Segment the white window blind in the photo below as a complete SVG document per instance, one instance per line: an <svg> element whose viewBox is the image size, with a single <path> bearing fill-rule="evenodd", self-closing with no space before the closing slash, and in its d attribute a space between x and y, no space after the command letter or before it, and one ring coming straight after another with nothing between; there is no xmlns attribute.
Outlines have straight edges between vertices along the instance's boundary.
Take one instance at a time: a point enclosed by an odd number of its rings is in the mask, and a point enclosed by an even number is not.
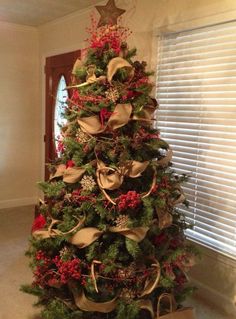
<svg viewBox="0 0 236 319"><path fill-rule="evenodd" d="M158 127L161 131L161 137L170 144L174 152L173 162L175 170L179 173L187 173L191 177L184 187L184 191L190 204L189 209L179 208L185 214L187 222L193 224L193 229L186 232L188 237L236 259L236 21L208 27L165 35L160 38L159 48L159 60L157 88L157 97L160 105L158 113Z"/></svg>

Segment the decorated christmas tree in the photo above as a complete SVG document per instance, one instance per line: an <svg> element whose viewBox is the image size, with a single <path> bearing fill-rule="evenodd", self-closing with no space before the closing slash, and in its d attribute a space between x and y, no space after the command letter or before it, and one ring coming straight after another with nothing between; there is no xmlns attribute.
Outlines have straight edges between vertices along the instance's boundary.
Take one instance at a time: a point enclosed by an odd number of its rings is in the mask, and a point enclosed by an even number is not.
<svg viewBox="0 0 236 319"><path fill-rule="evenodd" d="M98 7L101 17L97 27L95 19L89 31L88 47L82 60L77 60L72 72L74 81L68 89L72 89L72 96L68 101L63 114L68 123L61 128L61 136L58 145L60 156L50 165L51 175L48 181L40 183L45 199L33 224L29 251L34 278L33 284L21 288L26 292L38 295L38 304L43 306L42 318L51 319L113 319L153 318L158 298L163 293L171 293L179 305L192 289L187 283L186 271L192 266L195 253L194 248L186 242L184 234L186 224L176 205L187 204L181 186L186 178L175 173L171 166L172 151L168 144L162 139L155 125L156 100L150 96L154 85L150 81L151 73L146 70L146 62L135 61L136 49L129 49L126 41L130 31L116 23L118 17L124 11L113 6L115 2L110 0L107 5ZM107 15L106 11L111 9L113 14Z"/></svg>

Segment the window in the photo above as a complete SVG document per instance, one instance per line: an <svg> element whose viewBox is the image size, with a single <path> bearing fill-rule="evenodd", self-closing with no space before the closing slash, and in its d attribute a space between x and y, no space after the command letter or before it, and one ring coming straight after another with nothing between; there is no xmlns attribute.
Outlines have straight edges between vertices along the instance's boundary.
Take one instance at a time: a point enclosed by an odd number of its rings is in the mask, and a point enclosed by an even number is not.
<svg viewBox="0 0 236 319"><path fill-rule="evenodd" d="M187 236L194 240L236 259L236 21L207 27L164 35L160 38L159 49L159 60L157 90L157 97L160 105L158 115L158 127L161 131L161 135L171 146L174 152L173 163L174 167L178 173L186 173L191 177L184 187L185 194L190 204L189 209L179 208L185 215L187 222L193 224L193 229L186 231Z"/></svg>
<svg viewBox="0 0 236 319"><path fill-rule="evenodd" d="M64 119L62 115L64 111L68 97L68 92L64 89L66 88L66 84L65 77L62 75L58 84L56 99L54 117L54 138L56 146L55 148L57 151L57 156L60 157L60 153L58 150L58 139L60 136L60 128L66 124L66 120Z"/></svg>

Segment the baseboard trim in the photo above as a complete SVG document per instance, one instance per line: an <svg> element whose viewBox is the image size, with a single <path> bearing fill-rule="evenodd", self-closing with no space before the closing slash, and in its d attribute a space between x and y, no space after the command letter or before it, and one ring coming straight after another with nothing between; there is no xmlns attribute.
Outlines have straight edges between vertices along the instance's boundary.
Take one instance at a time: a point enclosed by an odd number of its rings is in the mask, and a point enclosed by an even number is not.
<svg viewBox="0 0 236 319"><path fill-rule="evenodd" d="M15 199L5 200L0 201L0 209L2 209L16 207L31 205L35 205L37 202L37 198L35 197L28 197L26 198L19 198Z"/></svg>
<svg viewBox="0 0 236 319"><path fill-rule="evenodd" d="M234 302L234 300L232 300L228 297L215 290L210 287L191 277L190 280L193 284L194 286L198 288L197 292L196 292L195 296L217 307L218 309L223 311L229 315L236 315L236 310Z"/></svg>

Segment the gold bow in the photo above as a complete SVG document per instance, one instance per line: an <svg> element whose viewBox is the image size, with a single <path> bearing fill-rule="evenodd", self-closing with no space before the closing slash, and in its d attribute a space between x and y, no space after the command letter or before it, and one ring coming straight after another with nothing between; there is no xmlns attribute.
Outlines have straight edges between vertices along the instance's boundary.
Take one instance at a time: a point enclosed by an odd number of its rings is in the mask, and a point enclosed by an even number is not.
<svg viewBox="0 0 236 319"><path fill-rule="evenodd" d="M135 178L141 176L142 172L146 170L147 166L149 165L149 161L142 162L134 161L128 161L116 169L109 167L106 166L102 161L98 159L97 162L97 169L96 173L97 177L97 181L100 188L110 190L118 189L121 185L123 183L124 177L124 176L128 176L132 178Z"/></svg>
<svg viewBox="0 0 236 319"><path fill-rule="evenodd" d="M77 120L80 126L82 131L92 135L94 134L98 134L103 132L108 128L114 130L119 128L127 124L128 123L132 112L132 108L131 104L127 103L129 104L117 104L115 108L106 125L102 125L99 116L97 115L92 116L88 117L83 117Z"/></svg>
<svg viewBox="0 0 236 319"><path fill-rule="evenodd" d="M134 70L130 63L126 60L121 57L116 57L112 59L111 59L108 64L107 69L107 79L110 84L113 78L113 77L118 70L122 68L125 68L129 70L129 74L130 80L131 80L134 74Z"/></svg>
<svg viewBox="0 0 236 319"><path fill-rule="evenodd" d="M112 59L108 62L107 68L107 79L110 84L111 82L113 77L118 70L118 69L123 68L127 68L129 71L130 79L132 78L134 74L134 70L130 63L126 60L121 57L116 57ZM91 84L101 81L104 81L106 78L105 76L101 76L97 78L95 73L96 69L96 65L89 65L87 68L87 73L86 82L80 84L69 86L66 87L66 89L74 88L78 88ZM72 74L76 74L77 69L82 67L83 65L82 61L78 59L77 59L73 67Z"/></svg>
<svg viewBox="0 0 236 319"><path fill-rule="evenodd" d="M104 232L94 227L85 227L75 233L69 240L70 243L78 247L79 248L84 248L88 246L98 239ZM134 241L138 242L142 241L145 237L147 232L150 229L147 227L123 228L117 227L110 227L106 230L109 232L116 233L118 233Z"/></svg>
<svg viewBox="0 0 236 319"><path fill-rule="evenodd" d="M63 181L67 183L75 183L79 181L85 172L86 171L84 168L76 167L68 167L67 169L65 164L61 164L59 165L58 165L55 173L50 176L50 180L51 180L57 177L63 177Z"/></svg>

